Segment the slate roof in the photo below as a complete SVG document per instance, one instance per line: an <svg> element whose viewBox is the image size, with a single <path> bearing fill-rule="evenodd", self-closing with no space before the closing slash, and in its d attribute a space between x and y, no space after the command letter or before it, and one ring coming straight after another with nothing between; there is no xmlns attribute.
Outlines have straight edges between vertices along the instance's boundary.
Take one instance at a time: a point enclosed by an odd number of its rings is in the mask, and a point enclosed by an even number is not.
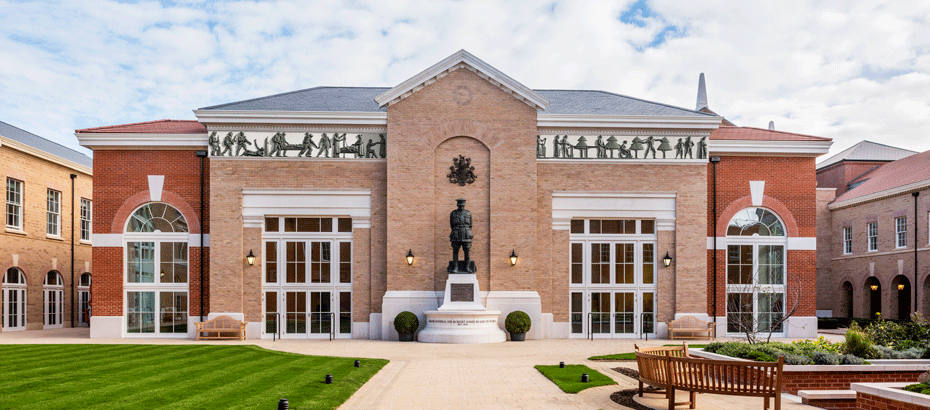
<svg viewBox="0 0 930 410"><path fill-rule="evenodd" d="M817 167L818 170L843 161L864 161L887 162L893 161L916 154L918 152L867 141L862 141L854 145L821 162Z"/></svg>
<svg viewBox="0 0 930 410"><path fill-rule="evenodd" d="M925 151L882 165L862 178L867 178L864 182L849 190L835 200L835 202L844 201L924 181L930 182L930 151Z"/></svg>
<svg viewBox="0 0 930 410"><path fill-rule="evenodd" d="M200 108L200 110L258 111L304 111L327 112L385 112L387 107L380 107L373 99L391 88L387 87L315 87L312 88L224 104ZM603 91L585 90L533 90L551 102L546 110L541 112L547 114L633 115L656 116L682 116L705 117L713 114L700 112Z"/></svg>
<svg viewBox="0 0 930 410"><path fill-rule="evenodd" d="M830 138L819 137L781 131L750 127L723 126L711 132L710 137L711 140L744 140L767 141L831 141Z"/></svg>
<svg viewBox="0 0 930 410"><path fill-rule="evenodd" d="M10 139L24 144L47 153L78 164L88 167L92 167L93 163L92 159L86 155L24 130L1 121L0 122L0 135Z"/></svg>
<svg viewBox="0 0 930 410"><path fill-rule="evenodd" d="M160 120L126 124L107 126L76 130L76 133L132 133L155 134L199 134L206 133L207 127L195 120L175 120L166 119Z"/></svg>

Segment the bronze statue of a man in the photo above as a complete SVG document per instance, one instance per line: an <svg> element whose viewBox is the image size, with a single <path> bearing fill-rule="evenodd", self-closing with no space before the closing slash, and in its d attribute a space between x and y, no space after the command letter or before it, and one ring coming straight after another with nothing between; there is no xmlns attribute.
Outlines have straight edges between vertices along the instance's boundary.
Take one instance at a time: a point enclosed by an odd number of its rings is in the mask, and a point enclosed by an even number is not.
<svg viewBox="0 0 930 410"><path fill-rule="evenodd" d="M466 199L457 199L457 209L450 213L450 224L451 228L450 239L453 249L453 260L450 264L450 273L474 273L473 269L468 266L472 266L470 258L470 251L474 235L472 231L473 222L471 212L465 209ZM459 249L461 248L464 252L464 260L461 264L458 259Z"/></svg>

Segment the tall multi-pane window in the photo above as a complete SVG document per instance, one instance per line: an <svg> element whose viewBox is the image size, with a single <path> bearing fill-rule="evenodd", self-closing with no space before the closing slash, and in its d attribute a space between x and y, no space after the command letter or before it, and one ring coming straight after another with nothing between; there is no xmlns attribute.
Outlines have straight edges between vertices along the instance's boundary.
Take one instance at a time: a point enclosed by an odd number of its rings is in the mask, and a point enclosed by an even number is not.
<svg viewBox="0 0 930 410"><path fill-rule="evenodd" d="M740 211L731 219L727 231L727 318L727 331L731 333L765 332L784 333L786 290L786 250L787 238L783 224L776 214L764 208L751 207Z"/></svg>
<svg viewBox="0 0 930 410"><path fill-rule="evenodd" d="M56 190L48 189L47 192L47 235L60 236L61 234L61 192Z"/></svg>
<svg viewBox="0 0 930 410"><path fill-rule="evenodd" d="M81 197L81 210L80 215L81 221L80 230L80 239L83 241L90 241L91 230L91 226L92 204L90 200Z"/></svg>
<svg viewBox="0 0 930 410"><path fill-rule="evenodd" d="M23 226L23 182L11 178L7 178L6 211L6 226L11 229L22 230Z"/></svg>
<svg viewBox="0 0 930 410"><path fill-rule="evenodd" d="M867 224L868 251L878 251L878 245L877 238L878 234L877 227L877 222L871 222Z"/></svg>
<svg viewBox="0 0 930 410"><path fill-rule="evenodd" d="M852 254L852 227L843 227L843 254Z"/></svg>
<svg viewBox="0 0 930 410"><path fill-rule="evenodd" d="M906 217L899 217L895 219L896 245L899 248L907 246L907 230Z"/></svg>

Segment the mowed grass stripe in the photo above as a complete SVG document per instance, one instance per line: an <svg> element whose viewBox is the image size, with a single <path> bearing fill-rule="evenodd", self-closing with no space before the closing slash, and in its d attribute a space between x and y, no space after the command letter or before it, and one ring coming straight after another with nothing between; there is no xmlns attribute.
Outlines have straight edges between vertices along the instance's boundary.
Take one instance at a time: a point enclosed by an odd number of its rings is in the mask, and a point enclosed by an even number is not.
<svg viewBox="0 0 930 410"><path fill-rule="evenodd" d="M269 351L252 346L183 345L179 346L147 345L35 345L29 347L0 346L0 357L18 356L16 366L0 360L0 383L5 391L9 389L7 382L15 381L20 387L0 396L3 408L27 407L49 409L93 408L109 409L148 408L192 409L203 408L258 408L275 406L278 398L287 397L296 408L336 408L385 365L386 360L364 359L362 369L352 367L353 358L319 357ZM44 371L40 372L23 371L23 358L32 357ZM324 374L333 374L336 382L331 385L322 384Z"/></svg>
<svg viewBox="0 0 930 410"><path fill-rule="evenodd" d="M165 384L174 385L180 383L185 383L190 379L181 377L182 374L189 373L192 377L198 369L206 365L215 366L214 372L223 372L225 365L234 362L237 358L228 354L219 359L210 356L190 354L184 351L183 346L150 346L154 348L170 348L164 349L168 354L155 354L146 360L158 363L145 366L140 366L128 372L120 372L120 379L127 380L116 384L110 384L104 387L97 389L96 393L114 398L109 405L125 402L138 395L147 395ZM71 400L66 397L62 397L57 400L46 401L42 404L53 407ZM72 383L75 388L79 387L80 383ZM63 393L80 391L69 390ZM116 408L128 408L130 407L117 406ZM181 360L173 359L180 356Z"/></svg>
<svg viewBox="0 0 930 410"><path fill-rule="evenodd" d="M175 386L160 381L155 383L155 387L150 388L145 391L119 397L116 408L151 408L163 401L174 402L185 399L199 390L190 381L198 380L201 388L214 386L210 390L210 395L222 397L227 384L256 372L263 368L260 352L253 355L249 354L233 357L218 364L212 371L205 373L199 369L203 366L194 366L184 369L179 369L163 376L164 381L185 381L186 384L183 389L179 389Z"/></svg>
<svg viewBox="0 0 930 410"><path fill-rule="evenodd" d="M67 357L74 353L67 349L55 349L49 352L49 348L53 346L62 347L68 345L16 345L15 347L11 345L9 351L5 353L4 361L8 364L14 366L21 364L27 364L31 367L36 363L48 360L52 362ZM113 348L109 350L116 351L117 348ZM93 356L97 352L90 352ZM21 346L29 346L27 349Z"/></svg>
<svg viewBox="0 0 930 410"><path fill-rule="evenodd" d="M177 346L146 346L148 351L136 355L136 360L124 359L119 363L99 368L86 361L88 367L62 372L60 376L51 373L37 379L49 384L48 388L40 389L33 388L21 393L37 403L41 403L43 408L56 408L59 404L77 400L82 401L80 395L90 387L97 393L119 397L119 393L128 390L135 393L146 384L161 378L162 369L178 366L183 366L199 359L199 355L188 359L189 353L182 349L170 349ZM42 392L48 392L52 395L44 400L39 396L30 398ZM86 371L91 367L95 370L92 374ZM141 363L136 366L129 366L127 363ZM105 377L94 377L94 373ZM78 394L77 398L68 396Z"/></svg>

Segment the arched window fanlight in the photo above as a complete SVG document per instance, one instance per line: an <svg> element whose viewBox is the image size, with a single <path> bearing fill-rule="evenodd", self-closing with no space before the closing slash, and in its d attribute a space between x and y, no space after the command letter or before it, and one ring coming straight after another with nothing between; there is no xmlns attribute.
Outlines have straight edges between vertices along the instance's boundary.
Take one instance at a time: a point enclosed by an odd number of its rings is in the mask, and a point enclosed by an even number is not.
<svg viewBox="0 0 930 410"><path fill-rule="evenodd" d="M188 232L188 225L182 214L178 210L171 206L163 203L151 203L142 206L130 217L126 232Z"/></svg>
<svg viewBox="0 0 930 410"><path fill-rule="evenodd" d="M58 287L63 286L63 282L61 276L58 272L54 271L49 271L46 276L44 284L46 286L54 286Z"/></svg>
<svg viewBox="0 0 930 410"><path fill-rule="evenodd" d="M755 207L749 207L740 211L730 220L726 234L728 236L785 236L784 226L776 215L767 209Z"/></svg>
<svg viewBox="0 0 930 410"><path fill-rule="evenodd" d="M25 277L22 272L22 271L16 268L9 268L4 276L3 281L4 284L25 284Z"/></svg>

